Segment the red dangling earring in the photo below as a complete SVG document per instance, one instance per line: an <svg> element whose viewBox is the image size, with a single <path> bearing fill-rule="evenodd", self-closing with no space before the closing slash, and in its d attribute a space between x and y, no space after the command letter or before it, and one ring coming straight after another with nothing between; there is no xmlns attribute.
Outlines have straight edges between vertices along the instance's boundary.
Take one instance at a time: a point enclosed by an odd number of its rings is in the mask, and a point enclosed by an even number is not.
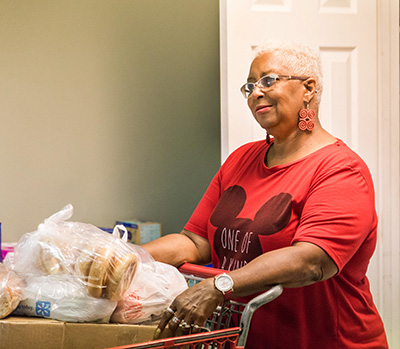
<svg viewBox="0 0 400 349"><path fill-rule="evenodd" d="M311 109L309 109L309 105L307 102L307 107L306 109L304 108L300 110L299 115L299 121L298 125L299 129L303 131L306 130L311 131L313 130L315 125L314 126L315 111Z"/></svg>

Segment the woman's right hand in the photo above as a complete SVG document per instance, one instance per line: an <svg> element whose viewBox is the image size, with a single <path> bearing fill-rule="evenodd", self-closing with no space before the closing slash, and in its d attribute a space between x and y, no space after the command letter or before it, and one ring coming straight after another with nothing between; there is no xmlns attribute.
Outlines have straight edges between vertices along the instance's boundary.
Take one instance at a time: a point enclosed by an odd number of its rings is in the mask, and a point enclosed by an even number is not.
<svg viewBox="0 0 400 349"><path fill-rule="evenodd" d="M218 305L224 300L221 292L214 288L214 278L208 278L190 287L181 294L175 298L168 309L163 314L156 330L155 335L155 340L166 328L168 332L168 337L173 337L180 326L182 329L182 334L196 333L200 332L205 322L211 315Z"/></svg>

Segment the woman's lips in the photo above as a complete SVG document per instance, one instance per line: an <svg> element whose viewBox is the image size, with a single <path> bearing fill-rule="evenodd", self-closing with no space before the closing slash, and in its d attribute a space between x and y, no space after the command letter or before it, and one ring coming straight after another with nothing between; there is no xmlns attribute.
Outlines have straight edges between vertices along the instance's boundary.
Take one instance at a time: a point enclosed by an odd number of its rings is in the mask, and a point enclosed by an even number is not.
<svg viewBox="0 0 400 349"><path fill-rule="evenodd" d="M264 113L270 110L272 106L273 105L261 105L256 107L256 113Z"/></svg>

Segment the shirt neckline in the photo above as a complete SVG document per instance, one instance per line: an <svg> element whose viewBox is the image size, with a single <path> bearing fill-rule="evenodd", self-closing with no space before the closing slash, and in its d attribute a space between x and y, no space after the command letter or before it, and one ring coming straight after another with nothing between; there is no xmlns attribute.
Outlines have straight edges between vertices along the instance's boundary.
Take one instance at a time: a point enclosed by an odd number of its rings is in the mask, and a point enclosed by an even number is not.
<svg viewBox="0 0 400 349"><path fill-rule="evenodd" d="M271 147L273 144L273 140L271 140L271 143L267 145L264 152L262 152L262 165L264 169L269 170L275 171L286 168L290 167L298 163L306 160L312 156L314 156L320 152L324 151L328 148L332 146L340 146L344 145L343 141L337 138L335 142L324 146L309 154L301 158L291 162L284 164L277 165L270 167L269 167L265 164L265 160L268 152Z"/></svg>

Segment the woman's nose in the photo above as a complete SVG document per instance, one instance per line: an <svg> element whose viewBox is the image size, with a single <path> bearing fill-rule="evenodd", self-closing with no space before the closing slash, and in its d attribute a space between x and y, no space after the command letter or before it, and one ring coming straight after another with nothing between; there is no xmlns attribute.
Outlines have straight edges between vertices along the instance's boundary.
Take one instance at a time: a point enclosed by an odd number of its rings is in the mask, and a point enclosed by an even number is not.
<svg viewBox="0 0 400 349"><path fill-rule="evenodd" d="M258 98L264 96L264 92L262 88L263 87L261 87L257 84L256 84L253 91L251 95L251 97L256 98Z"/></svg>

